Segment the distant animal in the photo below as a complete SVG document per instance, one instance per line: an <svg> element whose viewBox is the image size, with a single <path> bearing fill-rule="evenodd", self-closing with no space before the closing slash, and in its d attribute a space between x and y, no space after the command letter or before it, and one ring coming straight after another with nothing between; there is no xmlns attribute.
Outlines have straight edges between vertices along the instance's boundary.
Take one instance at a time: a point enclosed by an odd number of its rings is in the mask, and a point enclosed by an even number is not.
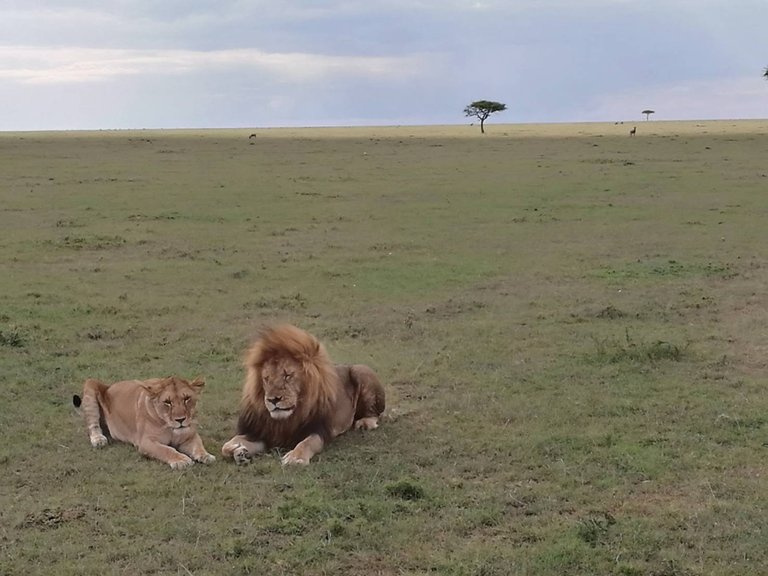
<svg viewBox="0 0 768 576"><path fill-rule="evenodd" d="M249 135L249 139L256 138L257 136L257 134L253 133Z"/></svg>
<svg viewBox="0 0 768 576"><path fill-rule="evenodd" d="M323 345L312 335L292 325L281 325L264 329L247 352L245 359L246 375L242 395L236 435L222 446L222 454L240 464L247 463L253 456L276 448L289 449L281 459L283 464L306 464L333 439L351 429L371 430L378 427L379 418L385 407L385 391L374 371L366 365L333 365Z"/></svg>
<svg viewBox="0 0 768 576"><path fill-rule="evenodd" d="M123 381L108 385L96 379L87 379L84 384L82 398L73 395L73 404L82 410L92 446L98 448L106 445L109 438L135 445L141 454L164 462L174 469L181 469L195 462L212 463L216 458L207 452L197 432L195 416L197 402L204 384L203 380L198 378L192 382L173 376L142 381L138 380Z"/></svg>
<svg viewBox="0 0 768 576"><path fill-rule="evenodd" d="M631 135L629 136L634 136L636 133L636 126L632 128L629 133Z"/></svg>

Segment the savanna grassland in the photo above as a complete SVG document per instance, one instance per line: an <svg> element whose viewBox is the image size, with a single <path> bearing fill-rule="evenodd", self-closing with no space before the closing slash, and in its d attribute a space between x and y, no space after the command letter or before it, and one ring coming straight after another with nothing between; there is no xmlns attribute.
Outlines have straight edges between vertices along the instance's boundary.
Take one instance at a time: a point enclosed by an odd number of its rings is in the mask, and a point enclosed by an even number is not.
<svg viewBox="0 0 768 576"><path fill-rule="evenodd" d="M667 123L642 121L634 138L625 124L489 126L484 137L475 126L282 130L166 131L0 133L0 573L12 575L254 574L501 575L746 576L764 574L768 563L768 396L765 391L768 374L768 121ZM306 468L281 468L277 455L267 455L244 467L221 461L176 472L122 444L94 450L70 401L87 376L108 380L169 375L204 376L207 383L199 408L200 434L215 455L233 433L242 379L241 354L261 324L289 320L319 336L336 362L365 362L378 371L388 391L388 416L379 430L342 436Z"/></svg>

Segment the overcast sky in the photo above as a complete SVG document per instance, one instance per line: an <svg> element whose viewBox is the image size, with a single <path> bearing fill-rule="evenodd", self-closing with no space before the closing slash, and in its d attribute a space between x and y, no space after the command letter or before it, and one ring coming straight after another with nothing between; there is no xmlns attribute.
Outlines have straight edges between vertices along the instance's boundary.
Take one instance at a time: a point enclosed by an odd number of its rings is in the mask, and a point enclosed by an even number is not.
<svg viewBox="0 0 768 576"><path fill-rule="evenodd" d="M508 110L493 117L494 122L640 121L643 108L655 109L654 119L768 118L768 83L761 76L768 63L768 0L98 0L0 0L0 130L430 124L468 123L461 110L474 99L506 102Z"/></svg>

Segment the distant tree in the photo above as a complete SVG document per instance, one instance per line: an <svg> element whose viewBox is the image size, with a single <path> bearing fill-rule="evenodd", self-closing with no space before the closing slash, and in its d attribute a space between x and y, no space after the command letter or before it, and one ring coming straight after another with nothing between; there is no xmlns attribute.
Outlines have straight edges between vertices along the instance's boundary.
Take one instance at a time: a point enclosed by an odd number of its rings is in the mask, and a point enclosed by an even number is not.
<svg viewBox="0 0 768 576"><path fill-rule="evenodd" d="M648 120L650 115L650 114L654 114L656 112L653 110L647 109L642 111L642 114L646 115L646 120Z"/></svg>
<svg viewBox="0 0 768 576"><path fill-rule="evenodd" d="M502 103L493 101L481 100L480 101L476 101L465 107L464 112L465 116L470 117L477 117L480 121L481 133L484 133L484 122L491 114L503 111L506 109L506 105Z"/></svg>
<svg viewBox="0 0 768 576"><path fill-rule="evenodd" d="M766 67L764 71L763 76L764 77L768 80L768 67Z"/></svg>

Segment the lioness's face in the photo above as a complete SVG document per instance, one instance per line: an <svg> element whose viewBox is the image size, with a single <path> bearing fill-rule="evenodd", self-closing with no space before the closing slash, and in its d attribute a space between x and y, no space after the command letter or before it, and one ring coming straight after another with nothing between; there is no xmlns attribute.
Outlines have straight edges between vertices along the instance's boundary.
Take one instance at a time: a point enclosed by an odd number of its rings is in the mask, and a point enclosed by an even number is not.
<svg viewBox="0 0 768 576"><path fill-rule="evenodd" d="M179 378L168 378L160 383L153 398L153 403L157 412L169 428L179 429L188 427L192 425L196 407L196 403L203 383L196 380L191 383Z"/></svg>
<svg viewBox="0 0 768 576"><path fill-rule="evenodd" d="M302 383L302 371L299 363L289 358L280 358L267 362L262 366L261 375L264 391L264 401L271 417L276 420L287 419L292 415L298 404Z"/></svg>

